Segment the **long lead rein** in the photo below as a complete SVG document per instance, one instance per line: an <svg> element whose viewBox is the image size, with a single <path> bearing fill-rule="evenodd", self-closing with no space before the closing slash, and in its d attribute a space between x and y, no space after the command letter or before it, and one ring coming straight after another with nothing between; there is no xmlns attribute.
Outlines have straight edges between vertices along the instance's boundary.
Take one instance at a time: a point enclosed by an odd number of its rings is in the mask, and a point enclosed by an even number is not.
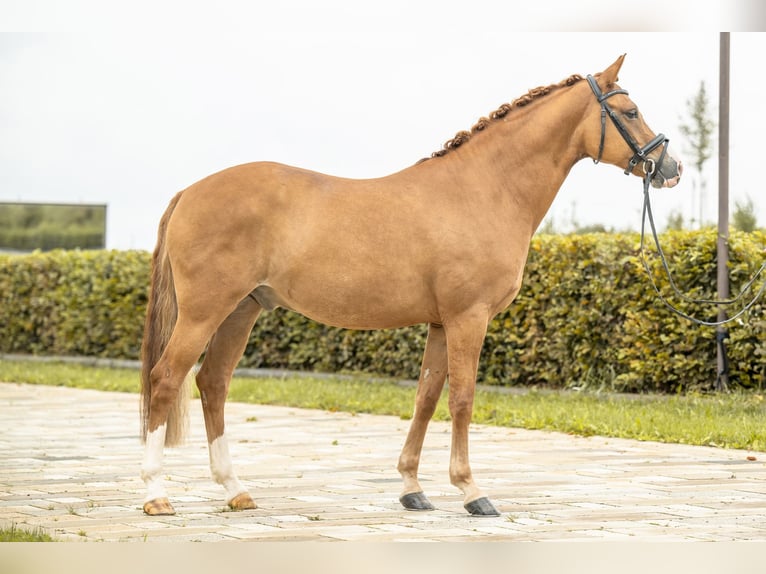
<svg viewBox="0 0 766 574"><path fill-rule="evenodd" d="M649 192L650 181L653 174L653 169L645 174L643 189L644 194L640 244L641 259L652 286L663 304L676 314L699 325L712 326L719 326L736 320L751 308L758 300L766 290L766 281L764 281L760 288L750 301L732 317L718 321L704 321L691 316L681 311L670 303L662 294L655 282L646 257L645 248L645 224L648 217L655 245L663 267L673 290L680 298L688 302L721 306L731 305L739 301L752 286L766 267L766 260L759 269L743 287L738 295L732 299L722 300L696 299L684 295L677 287L660 244L651 208Z"/></svg>

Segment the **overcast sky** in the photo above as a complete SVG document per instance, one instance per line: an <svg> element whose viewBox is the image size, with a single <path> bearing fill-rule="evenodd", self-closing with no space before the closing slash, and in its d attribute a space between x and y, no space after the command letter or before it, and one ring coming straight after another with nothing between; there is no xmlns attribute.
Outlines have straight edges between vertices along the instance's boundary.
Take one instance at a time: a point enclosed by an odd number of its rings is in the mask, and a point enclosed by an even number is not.
<svg viewBox="0 0 766 574"><path fill-rule="evenodd" d="M83 31L0 35L0 201L108 203L108 248L153 249L158 221L172 195L210 173L245 161L273 160L345 177L375 177L398 171L436 150L458 130L469 128L481 116L538 85L555 83L571 74L598 73L624 52L628 55L619 78L655 132L665 132L679 156L687 146L678 128L687 117L686 104L704 80L717 122L719 34L714 20L705 20L695 33L543 33L509 29L504 23L514 12L507 2L496 1L434 11L434 3L384 3L375 11L360 2L345 10L338 2L272 3L253 10L231 30L185 31L183 27L99 31L98 25ZM766 53L766 33L731 34L731 203L749 196L756 204L759 223L766 226L766 196L763 192L762 155L766 116L763 112L763 60ZM576 165L549 213L556 227L566 229L574 217L580 224L599 223L619 229L638 229L641 204L641 180L624 176L621 169L585 160ZM699 196L688 176L673 190L653 191L656 218L662 226L674 209L687 219L699 216ZM708 195L703 205L705 220L716 221L717 159L712 158L707 167Z"/></svg>

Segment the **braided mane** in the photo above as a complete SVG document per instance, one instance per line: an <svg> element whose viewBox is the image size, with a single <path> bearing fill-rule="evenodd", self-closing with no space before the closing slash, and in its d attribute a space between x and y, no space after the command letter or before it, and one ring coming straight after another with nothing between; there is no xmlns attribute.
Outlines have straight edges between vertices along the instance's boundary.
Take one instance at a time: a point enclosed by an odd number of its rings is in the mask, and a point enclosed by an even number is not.
<svg viewBox="0 0 766 574"><path fill-rule="evenodd" d="M552 91L563 87L567 87L572 85L583 79L581 75L575 74L556 84L534 88L510 103L504 103L497 109L489 114L489 117L484 117L480 118L470 131L460 131L451 139L446 142L441 149L432 153L430 157L423 158L417 162L418 164L429 160L433 158L444 156L452 150L457 148L469 141L473 135L484 130L488 127L495 121L503 118L514 108L522 107L541 97L546 95Z"/></svg>

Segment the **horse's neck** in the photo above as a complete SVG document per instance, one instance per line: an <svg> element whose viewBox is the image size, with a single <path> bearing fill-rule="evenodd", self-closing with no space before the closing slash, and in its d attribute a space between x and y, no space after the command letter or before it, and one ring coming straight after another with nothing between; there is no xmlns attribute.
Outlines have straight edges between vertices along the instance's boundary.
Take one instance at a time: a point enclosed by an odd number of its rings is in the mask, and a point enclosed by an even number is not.
<svg viewBox="0 0 766 574"><path fill-rule="evenodd" d="M490 200L514 210L514 219L522 218L533 233L550 207L557 193L573 166L584 155L579 147L577 134L584 110L572 88L567 88L558 93L550 94L524 108L512 110L506 117L472 139L465 145L437 160L458 164L450 167L450 172L463 174L464 180L480 181Z"/></svg>

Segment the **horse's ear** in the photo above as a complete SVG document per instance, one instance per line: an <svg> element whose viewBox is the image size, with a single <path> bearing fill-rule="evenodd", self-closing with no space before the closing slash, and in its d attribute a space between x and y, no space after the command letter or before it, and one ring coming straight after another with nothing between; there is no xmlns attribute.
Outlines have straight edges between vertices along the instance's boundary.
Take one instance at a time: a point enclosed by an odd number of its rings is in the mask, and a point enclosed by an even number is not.
<svg viewBox="0 0 766 574"><path fill-rule="evenodd" d="M618 81L618 74L624 60L626 54L624 54L618 57L619 58L598 76L598 83L602 90L606 90L613 84Z"/></svg>

